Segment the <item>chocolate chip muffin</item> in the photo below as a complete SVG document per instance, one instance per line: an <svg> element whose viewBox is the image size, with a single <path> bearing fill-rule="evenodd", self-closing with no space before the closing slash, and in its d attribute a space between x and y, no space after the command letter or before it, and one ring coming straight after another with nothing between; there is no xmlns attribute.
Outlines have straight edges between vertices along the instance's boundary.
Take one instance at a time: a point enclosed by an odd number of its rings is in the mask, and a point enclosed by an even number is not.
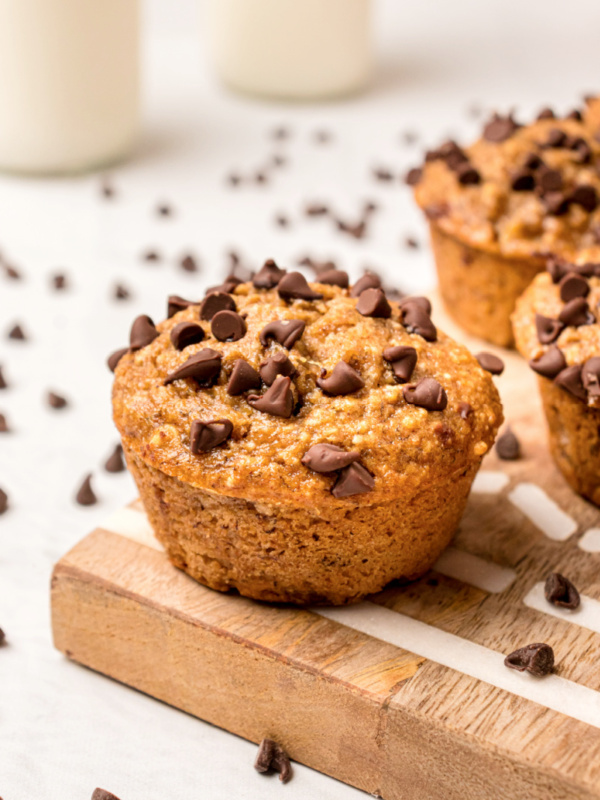
<svg viewBox="0 0 600 800"><path fill-rule="evenodd" d="M573 264L560 260L551 260L546 272L538 275L517 303L513 318L515 337L518 349L527 358L532 369L538 374L540 390L549 427L550 449L557 464L573 490L600 506L600 325L598 321L600 297L600 263Z"/></svg>
<svg viewBox="0 0 600 800"><path fill-rule="evenodd" d="M598 207L600 143L596 136L598 111L595 100L588 98L587 113L574 112L558 120L550 109L544 109L533 124L521 125L511 117L494 116L485 126L481 138L469 147L462 148L453 140L426 154L423 168L411 170L406 180L414 186L416 200L428 219L441 292L449 311L459 324L471 333L502 346L513 346L510 318L517 298L544 267L546 258L554 255L567 259L600 260L600 211Z"/></svg>
<svg viewBox="0 0 600 800"><path fill-rule="evenodd" d="M114 419L122 437L124 452L155 532L173 563L209 587L268 601L341 604L355 601L397 579L414 579L428 569L452 538L483 455L490 449L503 416L492 378L466 349L435 328L425 297L389 302L376 277L368 274L350 289L346 273L323 274L319 283L308 284L300 272L286 272L269 260L248 284L231 279L199 301L169 297L168 319L155 327L150 317L138 317L132 327L130 345L109 359L115 374L113 394Z"/></svg>

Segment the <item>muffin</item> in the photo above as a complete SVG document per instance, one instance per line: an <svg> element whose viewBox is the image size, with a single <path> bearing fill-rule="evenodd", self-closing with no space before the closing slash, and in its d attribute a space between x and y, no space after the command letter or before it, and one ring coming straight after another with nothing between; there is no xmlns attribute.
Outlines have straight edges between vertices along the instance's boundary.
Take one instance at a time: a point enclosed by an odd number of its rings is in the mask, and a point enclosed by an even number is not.
<svg viewBox="0 0 600 800"><path fill-rule="evenodd" d="M563 261L554 260L549 262L547 271L538 275L517 303L512 322L517 346L537 374L543 405L548 422L551 453L573 490L600 506L600 326L598 322L598 306L600 302L600 264L584 263L576 265Z"/></svg>
<svg viewBox="0 0 600 800"><path fill-rule="evenodd" d="M585 115L576 111L558 120L550 109L545 109L531 125L523 126L510 117L495 116L484 126L481 138L469 147L463 149L453 140L426 154L424 167L410 171L407 181L414 186L415 199L428 219L441 293L451 315L468 332L501 346L514 345L510 319L516 300L552 256L572 260L600 260L600 210L598 206L599 177L596 169L600 153L600 144L596 136L598 111L595 100L589 98Z"/></svg>
<svg viewBox="0 0 600 800"><path fill-rule="evenodd" d="M174 564L202 583L220 591L234 589L248 597L271 602L342 604L359 600L395 579L412 580L427 570L452 538L483 455L490 449L502 418L500 401L490 376L467 350L434 327L425 297L390 302L372 274L348 289L348 275L336 269L319 275L319 283L308 284L300 272L285 272L269 260L250 283L229 280L199 301L169 297L168 319L155 327L150 317L138 317L131 330L130 347L110 357L114 369L113 408L125 455L156 535Z"/></svg>

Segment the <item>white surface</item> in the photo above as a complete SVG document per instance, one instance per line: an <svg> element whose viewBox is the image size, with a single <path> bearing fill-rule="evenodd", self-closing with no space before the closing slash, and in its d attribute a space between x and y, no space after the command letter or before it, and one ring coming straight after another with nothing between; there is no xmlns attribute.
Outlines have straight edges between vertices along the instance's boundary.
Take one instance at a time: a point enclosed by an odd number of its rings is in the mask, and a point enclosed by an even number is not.
<svg viewBox="0 0 600 800"><path fill-rule="evenodd" d="M516 573L513 569L499 565L462 550L452 547L448 547L434 564L433 569L440 573L491 593L499 593L508 588L515 581Z"/></svg>
<svg viewBox="0 0 600 800"><path fill-rule="evenodd" d="M131 319L139 312L162 318L167 292L199 296L223 266L226 249L236 246L253 264L270 255L285 262L308 251L317 257L334 256L354 273L365 263L379 267L410 289L423 290L433 279L428 251L403 251L399 241L409 232L424 242L424 227L405 187L373 183L369 168L382 163L400 173L417 160L422 144L432 144L451 132L469 138L480 124L466 115L471 103L530 111L552 100L562 110L571 107L578 93L600 88L600 5L575 1L565 8L544 3L504 2L406 3L382 0L378 22L380 67L371 93L347 102L312 107L259 104L220 93L205 67L191 3L155 1L149 7L149 27L162 37L148 51L145 140L137 159L114 172L118 196L111 204L98 199L98 177L54 182L0 178L0 251L26 273L22 282L0 281L0 359L12 388L0 392L0 408L16 431L0 438L0 484L10 494L11 510L0 518L0 622L11 644L0 651L0 795L6 800L87 800L96 784L114 791L122 800L299 798L342 799L361 796L352 789L299 766L288 786L253 773L255 747L71 663L53 650L49 633L48 586L52 563L79 538L134 495L129 476L104 474L99 467L116 441L108 407L111 377L104 365L105 353L125 343ZM311 198L323 198L353 218L363 197L380 202L370 238L360 242L340 237L325 221L304 219L300 208ZM276 150L289 154L290 162L268 186L244 186L233 192L223 184L228 170L254 171ZM86 510L71 501L81 477L91 469L100 503ZM198 276L181 273L174 261L190 248L201 257L204 271ZM49 387L67 394L73 406L60 412L45 408L42 397ZM49 289L49 275L58 268L69 272L72 290L56 294ZM109 300L111 286L118 277L134 291L133 300L119 304ZM32 338L29 344L5 340L5 330L20 319ZM147 266L138 260L141 249L158 246L167 258L161 265ZM275 147L267 134L280 123L294 131L290 141ZM157 218L152 210L164 198L173 203L177 214L170 220ZM335 142L318 148L311 134L323 126L335 133ZM398 136L406 128L418 131L422 143L403 147ZM271 218L279 210L291 215L290 231L276 229Z"/></svg>
<svg viewBox="0 0 600 800"><path fill-rule="evenodd" d="M502 472L482 469L476 475L471 488L471 492L486 494L499 494L509 483L509 478L507 474Z"/></svg>
<svg viewBox="0 0 600 800"><path fill-rule="evenodd" d="M531 483L519 483L508 495L509 500L537 527L549 538L558 541L563 541L570 537L577 529L577 522L559 507L557 503L540 487Z"/></svg>
<svg viewBox="0 0 600 800"><path fill-rule="evenodd" d="M595 553L600 551L600 528L591 528L584 533L578 542L578 546L585 551Z"/></svg>

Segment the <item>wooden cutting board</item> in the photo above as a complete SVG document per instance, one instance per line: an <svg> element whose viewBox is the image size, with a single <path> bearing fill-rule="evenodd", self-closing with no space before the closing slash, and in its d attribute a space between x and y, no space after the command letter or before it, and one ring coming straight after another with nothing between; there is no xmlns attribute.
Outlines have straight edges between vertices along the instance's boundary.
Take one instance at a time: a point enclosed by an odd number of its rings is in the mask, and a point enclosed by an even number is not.
<svg viewBox="0 0 600 800"><path fill-rule="evenodd" d="M506 372L497 380L505 406L505 416L522 443L523 459L501 463L493 453L485 459L455 541L427 575L409 586L389 588L357 606L335 609L301 609L271 606L208 590L171 566L152 534L139 501L120 511L58 561L52 579L52 618L55 646L70 658L256 743L266 736L278 740L294 759L387 800L591 800L600 796L600 512L572 493L551 461L546 444L546 431L533 374L517 355L496 351L506 359ZM556 650L557 674L540 679L504 668L504 655L531 642L547 642ZM576 612L560 611L544 601L542 583L552 570L572 578L582 594L582 607ZM491 348L469 339L440 314L433 315L439 325L476 351Z"/></svg>

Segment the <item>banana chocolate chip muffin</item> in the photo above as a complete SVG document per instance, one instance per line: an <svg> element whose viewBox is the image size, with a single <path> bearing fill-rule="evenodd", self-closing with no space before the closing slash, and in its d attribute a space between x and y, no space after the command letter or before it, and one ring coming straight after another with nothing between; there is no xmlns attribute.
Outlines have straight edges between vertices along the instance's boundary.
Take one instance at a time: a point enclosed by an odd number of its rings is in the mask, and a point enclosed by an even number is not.
<svg viewBox="0 0 600 800"><path fill-rule="evenodd" d="M544 109L532 124L522 126L511 117L494 116L483 128L482 137L469 147L462 148L453 140L426 154L424 166L409 173L406 180L414 186L415 199L428 218L442 297L456 321L471 333L502 346L512 346L513 340L510 319L517 298L544 267L546 257L555 256L569 259L600 260L600 179L597 168L600 157L600 143L596 136L596 101L588 98L588 114L575 111L558 120L550 109Z"/></svg>
<svg viewBox="0 0 600 800"><path fill-rule="evenodd" d="M576 265L560 260L551 260L548 265L548 271L539 275L518 301L512 318L518 350L529 360L530 367L538 374L540 391L549 427L550 447L555 461L569 483L580 494L600 506L600 325L598 321L600 297L600 263L583 263Z"/></svg>
<svg viewBox="0 0 600 800"><path fill-rule="evenodd" d="M501 404L490 376L467 350L434 327L425 297L390 302L372 274L348 289L347 275L322 275L319 283L308 284L300 272L287 272L269 260L248 284L230 280L198 302L169 297L168 319L155 327L150 317L138 317L132 328L130 347L110 357L115 376L113 395L114 419L122 437L124 452L154 529L173 563L201 582L217 590L237 589L243 595L266 601L339 604L356 601L395 579L414 579L427 570L452 538L483 455L490 449L502 419Z"/></svg>

